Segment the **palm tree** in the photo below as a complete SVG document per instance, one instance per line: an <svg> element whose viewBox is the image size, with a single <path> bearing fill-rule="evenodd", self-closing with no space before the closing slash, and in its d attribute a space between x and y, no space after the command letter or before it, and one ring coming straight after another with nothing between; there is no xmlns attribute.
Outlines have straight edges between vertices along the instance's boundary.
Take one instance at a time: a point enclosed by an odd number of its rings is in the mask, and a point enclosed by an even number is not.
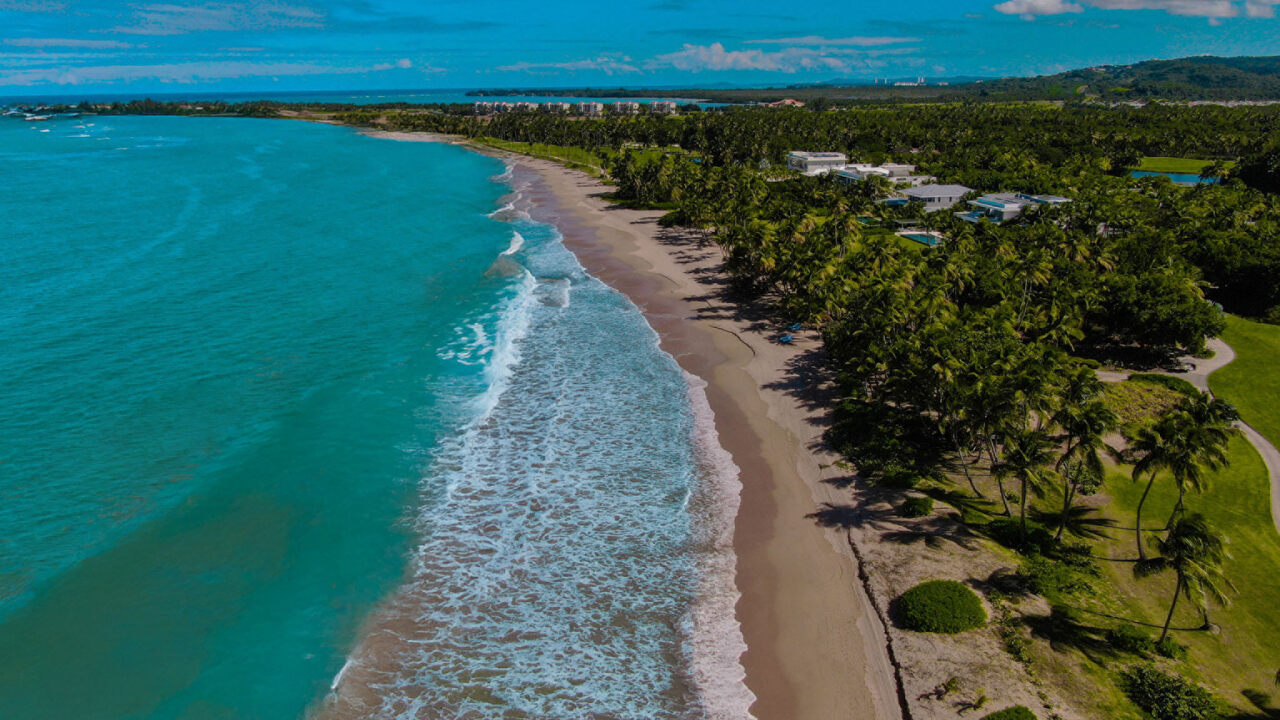
<svg viewBox="0 0 1280 720"><path fill-rule="evenodd" d="M1187 489L1202 490L1205 484L1204 469L1217 469L1227 464L1226 445L1235 431L1231 424L1236 417L1234 408L1222 401L1202 395L1196 398L1186 398L1152 425L1140 429L1131 447L1143 456L1134 466L1131 477L1137 482L1144 473L1149 479L1137 507L1135 529L1139 559L1146 560L1146 554L1141 538L1143 508L1159 471L1168 470L1179 490L1179 498L1168 526L1172 527L1173 522L1182 510Z"/></svg>
<svg viewBox="0 0 1280 720"><path fill-rule="evenodd" d="M1055 540L1060 540L1076 494L1083 489L1087 494L1099 486L1105 474L1100 455L1103 450L1113 451L1102 438L1118 424L1119 418L1101 399L1102 385L1091 368L1081 367L1068 378L1061 395L1062 407L1053 417L1053 422L1066 433L1066 448L1055 466L1063 481L1063 505Z"/></svg>
<svg viewBox="0 0 1280 720"><path fill-rule="evenodd" d="M1049 466L1053 460L1052 451L1053 444L1047 433L1041 430L1016 429L1005 433L1005 451L1002 459L995 469L997 476L1014 477L1020 481L1020 532L1022 543L1026 542L1027 495L1029 491L1039 492L1048 479L1050 473Z"/></svg>
<svg viewBox="0 0 1280 720"><path fill-rule="evenodd" d="M1153 543L1160 556L1135 564L1135 574L1144 577L1173 569L1177 580L1169 609L1159 642L1166 639L1179 598L1184 597L1197 604L1208 628L1208 604L1211 599L1222 607L1230 603L1226 593L1236 589L1223 572L1222 564L1229 556L1225 550L1225 539L1211 527L1202 515L1196 513L1176 520L1166 537L1154 539Z"/></svg>

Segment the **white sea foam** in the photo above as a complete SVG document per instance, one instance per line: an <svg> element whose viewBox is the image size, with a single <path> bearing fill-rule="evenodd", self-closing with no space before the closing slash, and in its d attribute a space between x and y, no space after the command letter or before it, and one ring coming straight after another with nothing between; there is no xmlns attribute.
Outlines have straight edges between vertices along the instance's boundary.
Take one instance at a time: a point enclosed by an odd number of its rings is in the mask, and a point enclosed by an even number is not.
<svg viewBox="0 0 1280 720"><path fill-rule="evenodd" d="M500 254L504 256L509 256L513 255L523 247L525 239L518 231L513 231L509 247Z"/></svg>
<svg viewBox="0 0 1280 720"><path fill-rule="evenodd" d="M721 446L713 413L706 395L707 382L686 372L689 403L694 416L693 442L703 467L703 481L691 497L690 506L695 515L695 532L705 550L700 560L699 587L696 600L685 622L686 648L690 661L692 678L710 720L738 720L751 717L749 709L757 698L745 685L745 670L739 660L747 648L735 610L740 594L735 582L737 557L733 543L735 521L741 501L742 486L739 471L730 453Z"/></svg>

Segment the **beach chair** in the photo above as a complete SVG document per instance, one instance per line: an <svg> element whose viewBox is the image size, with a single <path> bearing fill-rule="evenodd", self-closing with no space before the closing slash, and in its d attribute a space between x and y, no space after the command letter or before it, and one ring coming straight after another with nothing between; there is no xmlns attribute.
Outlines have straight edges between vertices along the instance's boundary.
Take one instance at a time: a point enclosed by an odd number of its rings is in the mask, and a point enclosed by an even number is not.
<svg viewBox="0 0 1280 720"><path fill-rule="evenodd" d="M778 342L782 344L790 344L795 340L791 334L784 334L778 338Z"/></svg>
<svg viewBox="0 0 1280 720"><path fill-rule="evenodd" d="M797 332L803 329L802 324L797 322L792 324L787 327L787 330L793 332Z"/></svg>

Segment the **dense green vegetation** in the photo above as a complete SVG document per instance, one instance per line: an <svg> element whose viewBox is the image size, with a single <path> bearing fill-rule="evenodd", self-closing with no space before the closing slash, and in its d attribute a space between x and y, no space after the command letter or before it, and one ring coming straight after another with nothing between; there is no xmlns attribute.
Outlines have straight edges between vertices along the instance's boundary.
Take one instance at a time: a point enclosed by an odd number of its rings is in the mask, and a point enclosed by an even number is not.
<svg viewBox="0 0 1280 720"><path fill-rule="evenodd" d="M904 627L913 631L952 634L980 627L986 623L987 616L979 598L970 588L959 582L947 580L933 580L915 586L895 600L891 609L897 621Z"/></svg>
<svg viewBox="0 0 1280 720"><path fill-rule="evenodd" d="M834 83L758 89L666 89L604 88L479 91L476 95L531 94L609 98L661 97L699 99L727 103L772 102L788 97L811 102L846 103L855 101L982 100L1073 100L1092 97L1116 101L1148 100L1153 98L1179 100L1212 99L1242 100L1257 99L1280 99L1280 57L1224 57L1200 56L1173 60L1154 60L1128 65L1078 69L1052 75L1022 78L953 79L948 86L936 84L916 87Z"/></svg>
<svg viewBox="0 0 1280 720"><path fill-rule="evenodd" d="M1176 676L1164 673L1149 665L1138 665L1125 672L1125 688L1135 702L1156 720L1212 720L1221 716L1218 706L1210 695L1203 689Z"/></svg>
<svg viewBox="0 0 1280 720"><path fill-rule="evenodd" d="M1036 720L1035 714L1024 706L1015 706L985 715L982 720Z"/></svg>

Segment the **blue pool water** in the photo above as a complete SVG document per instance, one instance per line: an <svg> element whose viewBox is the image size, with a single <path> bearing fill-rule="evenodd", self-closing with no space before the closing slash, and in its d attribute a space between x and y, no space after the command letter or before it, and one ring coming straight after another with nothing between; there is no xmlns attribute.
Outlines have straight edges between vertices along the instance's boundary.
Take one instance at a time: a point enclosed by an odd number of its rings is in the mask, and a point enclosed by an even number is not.
<svg viewBox="0 0 1280 720"><path fill-rule="evenodd" d="M1217 184L1221 179L1214 177L1205 177L1192 173L1177 173L1142 171L1135 170L1130 172L1131 177L1138 178L1160 176L1168 177L1173 182L1177 184L1193 185L1198 184Z"/></svg>
<svg viewBox="0 0 1280 720"><path fill-rule="evenodd" d="M341 128L279 121L120 117L0 124L0 156L11 184L0 200L0 373L0 608L0 707L4 718L292 718L364 704L361 717L717 717L739 714L751 698L742 685L727 534L736 504L736 473L716 443L700 389L684 377L632 304L582 271L553 228L527 220L503 163L452 146L374 140Z"/></svg>

